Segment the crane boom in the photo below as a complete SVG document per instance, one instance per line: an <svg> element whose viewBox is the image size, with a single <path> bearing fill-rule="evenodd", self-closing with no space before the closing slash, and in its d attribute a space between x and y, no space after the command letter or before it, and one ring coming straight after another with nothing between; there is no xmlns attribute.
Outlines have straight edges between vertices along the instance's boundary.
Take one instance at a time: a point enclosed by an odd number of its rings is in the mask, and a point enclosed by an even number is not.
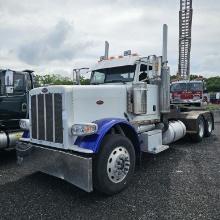
<svg viewBox="0 0 220 220"><path fill-rule="evenodd" d="M193 12L192 5L192 0L180 0L179 22L179 56L178 73L182 79L189 79L190 73L190 62L191 42L191 37L192 17Z"/></svg>

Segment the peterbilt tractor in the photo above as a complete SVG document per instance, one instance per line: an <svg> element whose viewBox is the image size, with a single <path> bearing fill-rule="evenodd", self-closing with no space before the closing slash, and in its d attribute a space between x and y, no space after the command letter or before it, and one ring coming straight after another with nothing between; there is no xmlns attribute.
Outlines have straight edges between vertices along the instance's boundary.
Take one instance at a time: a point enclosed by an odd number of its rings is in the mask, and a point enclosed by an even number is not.
<svg viewBox="0 0 220 220"><path fill-rule="evenodd" d="M119 192L129 185L135 170L136 163L140 160L143 152L157 154L169 148L170 144L184 137L187 132L195 141L201 141L203 137L210 136L214 127L212 112L202 110L192 111L181 109L177 106L170 106L170 78L167 57L167 25L163 26L163 55L142 57L129 51L124 52L124 56L114 57L108 57L108 50L109 46L106 42L105 54L91 70L91 76L90 85L79 85L79 70L75 70L76 85L70 86L50 86L32 89L29 94L29 113L30 119L21 120L20 125L25 131L17 146L17 158L19 164L63 179L88 192L94 189L106 194L111 195Z"/></svg>
<svg viewBox="0 0 220 220"><path fill-rule="evenodd" d="M19 123L20 119L28 118L28 113L27 106L28 108L27 99L28 91L33 88L33 78L32 71L28 70L22 71L0 70L0 150L5 149L10 149L15 148L16 143L23 134L23 130L20 128Z"/></svg>

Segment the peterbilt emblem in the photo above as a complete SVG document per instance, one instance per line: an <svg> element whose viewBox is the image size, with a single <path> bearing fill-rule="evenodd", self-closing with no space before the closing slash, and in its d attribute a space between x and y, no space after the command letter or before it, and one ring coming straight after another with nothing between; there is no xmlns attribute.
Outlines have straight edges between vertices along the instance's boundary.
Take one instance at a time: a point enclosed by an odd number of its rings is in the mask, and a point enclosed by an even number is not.
<svg viewBox="0 0 220 220"><path fill-rule="evenodd" d="M105 102L101 100L98 100L96 103L96 104L101 105Z"/></svg>
<svg viewBox="0 0 220 220"><path fill-rule="evenodd" d="M48 91L48 89L47 88L43 88L41 91L43 92L41 93L47 93Z"/></svg>

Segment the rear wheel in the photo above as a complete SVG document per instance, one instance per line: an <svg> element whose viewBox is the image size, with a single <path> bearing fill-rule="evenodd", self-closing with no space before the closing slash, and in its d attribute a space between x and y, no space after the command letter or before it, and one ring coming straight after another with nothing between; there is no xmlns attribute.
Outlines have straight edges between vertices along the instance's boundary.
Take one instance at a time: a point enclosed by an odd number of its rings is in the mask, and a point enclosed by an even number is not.
<svg viewBox="0 0 220 220"><path fill-rule="evenodd" d="M211 136L213 129L213 119L211 115L209 115L205 121L205 136L207 137Z"/></svg>
<svg viewBox="0 0 220 220"><path fill-rule="evenodd" d="M94 174L94 178L95 188L99 191L106 194L110 195L115 194L127 187L131 180L134 172L135 166L135 151L133 146L130 140L126 137L119 135L113 134L115 135L107 135L104 139L99 153L95 161Z"/></svg>
<svg viewBox="0 0 220 220"><path fill-rule="evenodd" d="M202 141L203 138L205 134L205 122L202 116L199 116L197 120L197 131L196 133L191 135L191 139L195 142L198 142Z"/></svg>

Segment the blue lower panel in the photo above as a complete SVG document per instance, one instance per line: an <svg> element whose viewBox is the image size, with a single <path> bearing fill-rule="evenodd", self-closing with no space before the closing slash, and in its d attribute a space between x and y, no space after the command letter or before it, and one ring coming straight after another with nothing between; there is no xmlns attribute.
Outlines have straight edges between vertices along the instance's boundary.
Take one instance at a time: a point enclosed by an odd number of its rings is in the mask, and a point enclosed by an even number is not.
<svg viewBox="0 0 220 220"><path fill-rule="evenodd" d="M136 133L135 129L134 128L130 123L123 119L115 118L108 118L100 120L99 120L92 123L96 123L98 126L98 131L96 134L88 136L82 137L78 137L74 144L82 148L88 149L94 151L92 152L97 153L100 147L101 142L104 137L106 134L114 125L119 124L124 124L128 126Z"/></svg>

